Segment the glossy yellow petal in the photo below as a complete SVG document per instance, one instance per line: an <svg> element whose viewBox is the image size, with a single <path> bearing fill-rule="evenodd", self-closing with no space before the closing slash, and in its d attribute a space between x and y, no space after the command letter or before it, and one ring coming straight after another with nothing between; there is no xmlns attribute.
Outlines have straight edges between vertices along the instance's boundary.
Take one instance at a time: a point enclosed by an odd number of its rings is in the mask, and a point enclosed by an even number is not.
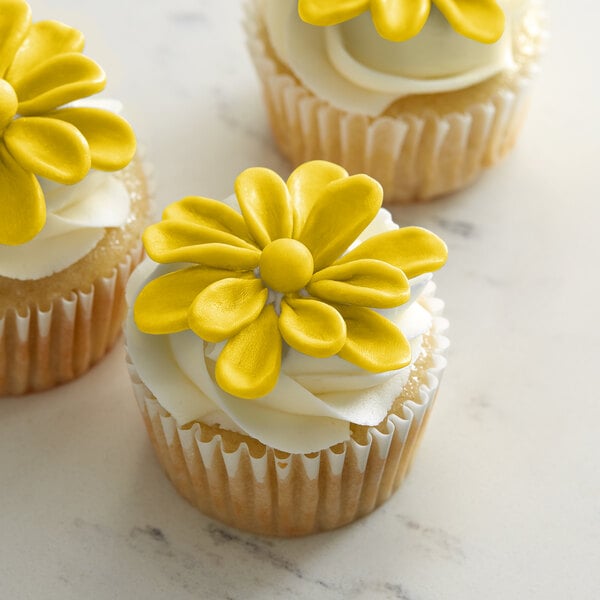
<svg viewBox="0 0 600 600"><path fill-rule="evenodd" d="M483 43L493 43L499 40L504 31L505 23L505 16L502 9L495 0L433 0L453 28L462 35Z"/></svg>
<svg viewBox="0 0 600 600"><path fill-rule="evenodd" d="M59 22L47 20L37 22L32 24L26 37L16 53L13 61L5 76L8 81L18 79L51 57L59 54L82 51L84 46L84 36L80 31Z"/></svg>
<svg viewBox="0 0 600 600"><path fill-rule="evenodd" d="M429 17L431 0L371 0L371 11L374 24L380 36L394 42L403 42L417 35L421 30Z"/></svg>
<svg viewBox="0 0 600 600"><path fill-rule="evenodd" d="M278 318L272 304L268 304L264 308L259 317L229 340L218 359L216 364L215 375L218 385L225 391L235 396L247 399L254 399L268 394L275 386L278 380L281 363L282 342L278 327Z"/></svg>
<svg viewBox="0 0 600 600"><path fill-rule="evenodd" d="M18 105L18 100L13 88L7 81L0 79L0 132L2 132L5 128L14 118L16 114Z"/></svg>
<svg viewBox="0 0 600 600"><path fill-rule="evenodd" d="M376 373L399 369L410 364L411 356L411 348L409 343L398 327L381 315L367 308L337 306L347 325L347 341L338 355L342 358L368 371Z"/></svg>
<svg viewBox="0 0 600 600"><path fill-rule="evenodd" d="M254 245L244 220L240 213L222 202L207 198L191 196L170 204L165 209L161 218L175 220L186 221L228 233Z"/></svg>
<svg viewBox="0 0 600 600"><path fill-rule="evenodd" d="M287 180L287 186L290 192L294 216L293 237L298 237L309 213L327 185L333 181L348 177L348 172L339 165L326 161L317 160L304 163L295 169Z"/></svg>
<svg viewBox="0 0 600 600"><path fill-rule="evenodd" d="M202 291L195 299L190 309L188 316L190 328L200 337L206 341L216 343L232 337L252 322L258 318L266 303L268 296L268 291L263 285L261 281L255 278L241 279L230 278L215 282Z"/></svg>
<svg viewBox="0 0 600 600"><path fill-rule="evenodd" d="M5 78L6 72L10 66L19 47L25 38L29 29L31 21L31 11L28 4L23 0L3 0L0 11L0 79Z"/></svg>
<svg viewBox="0 0 600 600"><path fill-rule="evenodd" d="M289 238L292 234L293 218L289 193L285 183L275 172L264 168L251 168L242 172L235 181L235 192L244 218L251 234L262 249L272 241L281 238Z"/></svg>
<svg viewBox="0 0 600 600"><path fill-rule="evenodd" d="M323 193L315 203L298 238L313 254L315 272L321 269L340 256L375 217L382 204L383 191L379 183L366 175L361 174L334 181L327 185Z"/></svg>
<svg viewBox="0 0 600 600"><path fill-rule="evenodd" d="M299 14L302 20L313 25L324 26L335 25L353 18L359 15L368 9L369 5L369 0L335 0L331 1L321 0L299 0L298 6Z"/></svg>
<svg viewBox="0 0 600 600"><path fill-rule="evenodd" d="M370 258L386 262L402 270L409 279L424 273L436 271L446 263L448 253L446 244L437 236L428 230L418 227L406 227L373 236L339 259L335 264L342 264L361 259Z"/></svg>
<svg viewBox="0 0 600 600"><path fill-rule="evenodd" d="M105 86L105 75L102 69L91 59L79 53L66 53L51 58L11 82L19 98L19 113L23 115L43 114L57 107L78 99L86 97L101 91Z"/></svg>
<svg viewBox="0 0 600 600"><path fill-rule="evenodd" d="M279 320L279 329L283 338L291 347L300 352L318 358L324 358L334 355L340 351L346 341L346 325L340 313L334 308L318 300L303 298L286 297L281 303L281 312Z"/></svg>
<svg viewBox="0 0 600 600"><path fill-rule="evenodd" d="M78 129L87 141L91 154L92 168L107 171L113 171L122 169L132 160L136 150L136 139L132 127L121 117L109 111L97 108L78 107L61 109L46 115L55 119L70 123Z"/></svg>
<svg viewBox="0 0 600 600"><path fill-rule="evenodd" d="M184 262L193 262L216 268L221 268L235 270L250 270L258 266L260 258L260 252L254 247L233 235L207 227L190 223L168 220L151 225L143 232L143 241L147 254L154 260L161 263Z"/></svg>
<svg viewBox="0 0 600 600"><path fill-rule="evenodd" d="M189 329L188 318L189 309L196 297L208 286L222 279L234 277L251 277L246 273L238 273L227 270L213 269L202 267L192 267L166 274L151 281L141 290L134 304L134 319L137 326L142 332L150 334L169 334Z"/></svg>
<svg viewBox="0 0 600 600"><path fill-rule="evenodd" d="M159 262L165 263L180 262L190 262L214 268L219 268L233 270L248 271L257 267L259 262L260 254L257 250L249 250L225 244L215 243L206 243L206 244L183 248L179 251L170 253L169 255L163 255Z"/></svg>
<svg viewBox="0 0 600 600"><path fill-rule="evenodd" d="M311 295L323 300L335 303L355 305L374 308L390 308L398 306L408 301L410 297L410 288L407 277L401 270L383 261L364 259L326 268L315 274L306 288Z"/></svg>
<svg viewBox="0 0 600 600"><path fill-rule="evenodd" d="M14 158L26 169L40 176L65 184L73 184L83 179L87 174L91 165L90 151L86 140L76 127L68 123L44 117L23 117L13 121L4 132L4 140L8 149Z"/></svg>
<svg viewBox="0 0 600 600"><path fill-rule="evenodd" d="M46 217L46 211L43 193L36 177L30 172L22 168L7 151L4 145L0 141L0 244L17 245L27 242L37 235L44 225Z"/></svg>

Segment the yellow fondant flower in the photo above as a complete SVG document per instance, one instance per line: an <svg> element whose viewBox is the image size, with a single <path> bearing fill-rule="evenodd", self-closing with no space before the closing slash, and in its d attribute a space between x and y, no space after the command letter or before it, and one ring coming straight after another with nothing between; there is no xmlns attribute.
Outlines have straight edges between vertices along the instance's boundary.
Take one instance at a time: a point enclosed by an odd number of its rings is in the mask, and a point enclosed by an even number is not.
<svg viewBox="0 0 600 600"><path fill-rule="evenodd" d="M127 165L135 153L135 136L127 122L111 112L97 108L63 106L101 91L105 86L105 74L95 62L82 54L84 39L79 31L54 21L43 21L32 24L30 8L24 0L0 0L0 244L16 245L29 241L43 228L46 216L44 197L36 175L66 184L73 184L84 178L90 169L117 170Z"/></svg>
<svg viewBox="0 0 600 600"><path fill-rule="evenodd" d="M397 42L406 41L419 33L428 19L432 1L443 14L453 28L462 35L483 43L494 43L500 38L504 30L505 19L503 11L495 0L299 0L299 14L304 21L313 25L324 26L335 25L351 19L370 9L375 27L383 38Z"/></svg>
<svg viewBox="0 0 600 600"><path fill-rule="evenodd" d="M374 373L402 368L410 363L410 346L399 329L374 309L396 307L408 301L410 294L409 278L438 269L446 262L446 245L431 232L414 226L375 235L351 250L346 251L377 214L382 204L381 185L366 175L349 176L343 168L321 160L305 163L293 172L286 184L275 172L261 168L248 169L237 177L235 190L242 214L222 203L206 198L188 197L165 208L162 221L147 228L143 237L147 254L158 263L192 263L151 281L142 289L134 305L134 320L141 331L151 334L168 334L190 329L207 342L227 342L216 363L215 377L221 389L241 398L256 398L271 392L278 379L282 353L282 340L301 353L320 358L336 355Z"/></svg>

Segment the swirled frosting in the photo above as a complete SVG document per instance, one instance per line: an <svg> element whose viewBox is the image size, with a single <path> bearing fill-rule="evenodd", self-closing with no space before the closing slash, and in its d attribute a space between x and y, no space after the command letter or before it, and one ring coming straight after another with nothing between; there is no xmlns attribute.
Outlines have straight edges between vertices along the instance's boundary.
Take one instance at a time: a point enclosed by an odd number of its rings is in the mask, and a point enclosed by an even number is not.
<svg viewBox="0 0 600 600"><path fill-rule="evenodd" d="M292 453L306 453L320 450L350 438L350 423L362 425L376 425L384 419L406 382L410 367L379 373L369 372L338 357L316 358L303 354L289 347L285 348L278 380L274 390L262 397L249 401L229 394L219 387L215 378L215 364L225 345L206 343L190 330L164 335L152 335L141 332L136 325L133 312L130 308L126 325L128 351L141 379L180 426L197 420L249 435L269 446ZM393 309L382 309L377 311L398 327L410 342L412 353L411 365L417 358L421 350L422 335L431 327L431 315L417 301L432 277L427 273L409 280L411 300ZM134 273L128 287L128 303L132 307L139 293L150 281L181 268L181 264L157 264L148 258ZM382 232L397 229L388 211L381 209L372 223L357 239L357 244ZM225 201L239 211L236 200L233 195Z"/></svg>
<svg viewBox="0 0 600 600"><path fill-rule="evenodd" d="M336 25L321 27L305 23L299 18L296 0L264 0L263 12L270 41L276 54L312 93L342 110L375 116L380 114L397 99L406 95L442 93L465 88L478 83L514 66L512 51L512 32L514 26L520 19L528 0L499 0L506 17L505 33L494 44L484 44L459 34L436 7L432 7L425 25L418 34L403 42L396 42L380 37L368 12Z"/></svg>
<svg viewBox="0 0 600 600"><path fill-rule="evenodd" d="M0 245L0 276L21 280L34 280L49 276L68 267L90 252L104 236L107 227L122 227L127 223L130 207L130 198L124 183L112 174L95 171L88 174L84 180L71 186L66 186L45 180L41 182L47 205L47 218L43 229L34 239L18 246Z"/></svg>

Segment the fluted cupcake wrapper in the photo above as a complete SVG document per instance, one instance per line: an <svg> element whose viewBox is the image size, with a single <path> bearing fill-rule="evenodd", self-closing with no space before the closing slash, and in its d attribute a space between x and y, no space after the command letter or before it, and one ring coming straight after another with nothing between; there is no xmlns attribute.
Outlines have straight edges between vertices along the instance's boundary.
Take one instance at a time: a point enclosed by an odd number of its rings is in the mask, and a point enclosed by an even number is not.
<svg viewBox="0 0 600 600"><path fill-rule="evenodd" d="M389 414L382 426L368 428L365 445L352 440L312 454L288 454L264 446L258 454L243 441L233 445L220 435L209 436L202 422L180 428L139 378L135 366L129 363L129 370L138 404L151 440L160 463L177 490L191 503L207 515L234 527L259 534L281 536L299 536L337 528L368 514L388 499L401 483L409 469L435 399L446 362L444 354L449 342L442 333L448 325L445 319L436 316L432 330L433 341L432 362L420 382L417 401L410 400L403 403L400 414Z"/></svg>
<svg viewBox="0 0 600 600"><path fill-rule="evenodd" d="M66 295L55 298L47 307L32 304L20 311L10 308L0 320L0 395L18 395L33 391L40 391L73 379L83 373L104 356L119 336L126 309L125 288L130 274L143 257L143 248L140 242L107 276L100 277L84 288L72 291Z"/></svg>
<svg viewBox="0 0 600 600"><path fill-rule="evenodd" d="M537 71L537 62L533 59L519 67L518 76L510 87L500 88L484 102L475 102L466 109L441 116L431 111L420 116L408 114L374 117L344 112L316 97L296 79L285 71L269 51L266 31L261 16L258 0L249 0L246 4L245 25L248 47L261 82L274 138L281 151L295 166L308 160L321 159L341 164L351 173L366 173L378 180L384 188L385 201L397 203L423 201L457 190L471 183L484 168L497 162L513 147L527 111L532 78Z"/></svg>

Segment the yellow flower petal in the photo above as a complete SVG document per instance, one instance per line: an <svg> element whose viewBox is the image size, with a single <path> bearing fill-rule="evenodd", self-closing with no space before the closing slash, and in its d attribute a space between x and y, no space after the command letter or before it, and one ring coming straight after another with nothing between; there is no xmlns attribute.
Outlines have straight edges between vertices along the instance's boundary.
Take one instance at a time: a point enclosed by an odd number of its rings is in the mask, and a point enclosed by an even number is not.
<svg viewBox="0 0 600 600"><path fill-rule="evenodd" d="M369 0L334 0L329 2L322 0L299 0L299 4L298 8L301 19L310 24L321 26L325 26L334 25L356 17L368 9L369 5Z"/></svg>
<svg viewBox="0 0 600 600"><path fill-rule="evenodd" d="M136 150L136 140L132 127L121 117L109 111L97 108L77 107L79 108L65 108L48 114L49 117L70 123L80 131L88 143L91 154L92 168L107 171L113 171L122 169L132 160Z"/></svg>
<svg viewBox="0 0 600 600"><path fill-rule="evenodd" d="M339 259L334 264L342 264L361 259L370 258L386 262L402 270L409 279L424 273L436 271L446 263L448 251L445 243L437 236L428 230L418 227L407 227L373 236Z"/></svg>
<svg viewBox="0 0 600 600"><path fill-rule="evenodd" d="M243 215L250 233L262 249L272 241L281 238L289 238L292 234L293 219L290 199L288 190L282 179L273 171L263 168L251 168L242 172L235 181L235 192Z"/></svg>
<svg viewBox="0 0 600 600"><path fill-rule="evenodd" d="M0 244L17 245L27 242L37 235L44 225L46 217L46 211L43 193L36 177L31 173L21 167L13 158L0 141Z"/></svg>
<svg viewBox="0 0 600 600"><path fill-rule="evenodd" d="M5 127L10 124L16 115L18 104L18 100L16 94L11 86L6 80L0 79L0 132L4 131Z"/></svg>
<svg viewBox="0 0 600 600"><path fill-rule="evenodd" d="M347 171L340 166L326 161L316 160L304 163L295 169L287 180L287 186L291 195L294 219L293 237L297 237L300 233L308 215L313 206L327 185L333 181L348 177Z"/></svg>
<svg viewBox="0 0 600 600"><path fill-rule="evenodd" d="M5 73L11 64L18 49L25 38L29 29L31 21L31 11L28 4L23 0L3 0L0 15L0 78L5 78Z"/></svg>
<svg viewBox="0 0 600 600"><path fill-rule="evenodd" d="M74 100L89 96L101 91L105 86L105 75L102 69L91 59L79 53L66 53L51 58L11 82L19 98L19 113L23 115L41 114Z"/></svg>
<svg viewBox="0 0 600 600"><path fill-rule="evenodd" d="M260 252L254 247L233 235L204 226L169 220L150 225L143 233L143 241L147 254L154 260L161 263L184 262L193 262L211 267L235 270L250 270L258 266L260 258Z"/></svg>
<svg viewBox="0 0 600 600"><path fill-rule="evenodd" d="M410 286L404 273L399 269L383 261L364 259L326 268L315 274L306 288L311 295L323 300L335 303L355 305L374 308L390 308L398 306L408 301L410 297Z"/></svg>
<svg viewBox="0 0 600 600"><path fill-rule="evenodd" d="M186 248L182 248L181 251L172 253L168 256L164 254L159 262L165 263L180 262L190 262L214 268L219 268L233 270L248 271L254 269L258 264L260 256L259 252L219 243L207 243L205 244Z"/></svg>
<svg viewBox="0 0 600 600"><path fill-rule="evenodd" d="M218 359L216 364L215 375L218 385L225 391L235 396L248 399L254 399L268 394L275 386L278 380L281 363L282 342L278 327L278 318L272 304L268 304L264 308L259 317L229 340Z"/></svg>
<svg viewBox="0 0 600 600"><path fill-rule="evenodd" d="M196 298L190 308L188 316L190 328L200 337L206 341L216 343L232 337L255 320L259 316L265 305L268 297L268 291L259 279L239 279L229 278L215 282L202 291Z"/></svg>
<svg viewBox="0 0 600 600"><path fill-rule="evenodd" d="M505 23L505 16L502 9L495 0L433 0L453 28L462 35L483 43L493 43L499 40L504 31Z"/></svg>
<svg viewBox="0 0 600 600"><path fill-rule="evenodd" d="M322 269L340 256L375 217L382 204L383 191L379 183L366 175L361 174L334 181L327 186L313 207L298 238L313 254L315 271Z"/></svg>
<svg viewBox="0 0 600 600"><path fill-rule="evenodd" d="M16 53L11 65L6 74L5 79L10 80L17 79L51 57L59 54L82 51L84 46L84 36L80 31L59 22L58 21L40 21L32 24L26 37Z"/></svg>
<svg viewBox="0 0 600 600"><path fill-rule="evenodd" d="M368 371L376 373L399 369L410 364L411 356L411 350L410 345L398 327L381 315L367 308L337 306L346 323L347 329L347 341L338 355L342 358Z"/></svg>
<svg viewBox="0 0 600 600"><path fill-rule="evenodd" d="M344 345L346 338L346 325L340 313L334 308L318 300L302 298L286 297L281 304L281 314L279 320L279 329L283 338L292 348L307 355L319 358L325 358L337 354Z"/></svg>
<svg viewBox="0 0 600 600"><path fill-rule="evenodd" d="M207 198L191 196L170 204L165 209L161 218L183 221L187 221L231 234L253 245L255 244L249 233L243 217L235 210L222 202Z"/></svg>
<svg viewBox="0 0 600 600"><path fill-rule="evenodd" d="M403 42L417 35L421 30L429 17L431 0L371 0L371 11L374 24L380 36L393 42Z"/></svg>
<svg viewBox="0 0 600 600"><path fill-rule="evenodd" d="M238 273L227 270L198 267L190 267L161 276L151 281L141 290L134 304L134 319L137 326L142 332L150 334L169 334L189 329L188 318L188 312L195 298L208 286L222 279L234 277L251 277L245 273Z"/></svg>
<svg viewBox="0 0 600 600"><path fill-rule="evenodd" d="M76 127L68 123L43 117L22 117L13 121L4 132L4 140L8 149L14 158L26 169L40 176L65 184L73 184L84 178L90 169L91 161L89 148L85 139Z"/></svg>

